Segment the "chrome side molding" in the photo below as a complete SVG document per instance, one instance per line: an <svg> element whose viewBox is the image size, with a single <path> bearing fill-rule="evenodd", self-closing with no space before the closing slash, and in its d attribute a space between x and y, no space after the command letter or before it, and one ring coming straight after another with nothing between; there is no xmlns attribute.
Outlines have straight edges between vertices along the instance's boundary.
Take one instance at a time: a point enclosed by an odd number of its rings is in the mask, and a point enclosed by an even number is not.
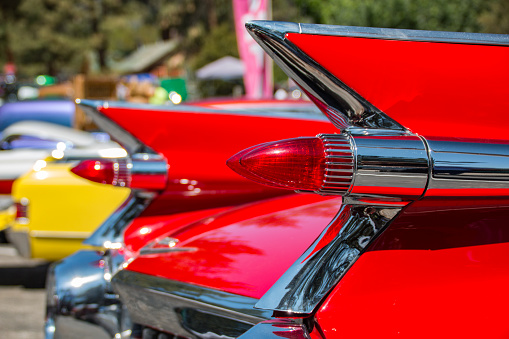
<svg viewBox="0 0 509 339"><path fill-rule="evenodd" d="M274 319L265 321L254 326L248 331L239 337L239 339L259 339L257 338L272 339L288 338L297 339L308 339L309 335L308 330L302 322L296 319Z"/></svg>

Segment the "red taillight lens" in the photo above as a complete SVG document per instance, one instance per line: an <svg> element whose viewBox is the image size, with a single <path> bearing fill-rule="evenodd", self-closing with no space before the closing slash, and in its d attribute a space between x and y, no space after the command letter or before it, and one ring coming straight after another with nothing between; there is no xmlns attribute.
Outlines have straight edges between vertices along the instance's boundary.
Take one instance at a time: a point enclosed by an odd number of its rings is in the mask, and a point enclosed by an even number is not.
<svg viewBox="0 0 509 339"><path fill-rule="evenodd" d="M28 203L17 202L15 203L16 213L16 219L28 218Z"/></svg>
<svg viewBox="0 0 509 339"><path fill-rule="evenodd" d="M116 186L129 187L130 185L130 172L126 160L114 160L103 159L99 160L84 160L70 170L75 174L91 181L104 184L108 184Z"/></svg>
<svg viewBox="0 0 509 339"><path fill-rule="evenodd" d="M325 165L325 160L323 143L320 139L312 137L290 139L259 145L243 151L233 156L227 161L227 165L232 169L241 175L247 178L266 185L296 190L317 190L321 188L323 182Z"/></svg>
<svg viewBox="0 0 509 339"><path fill-rule="evenodd" d="M74 174L97 183L107 184L135 189L150 190L162 190L166 187L168 179L168 167L166 159L158 155L140 154L135 154L132 160L122 159L91 159L82 161L71 170Z"/></svg>
<svg viewBox="0 0 509 339"><path fill-rule="evenodd" d="M226 164L233 170L249 179L265 185L295 190L314 191L325 194L344 194L349 191L353 175L353 153L351 145L346 136L342 135L320 135L316 137L303 137L262 144L242 151L229 159Z"/></svg>

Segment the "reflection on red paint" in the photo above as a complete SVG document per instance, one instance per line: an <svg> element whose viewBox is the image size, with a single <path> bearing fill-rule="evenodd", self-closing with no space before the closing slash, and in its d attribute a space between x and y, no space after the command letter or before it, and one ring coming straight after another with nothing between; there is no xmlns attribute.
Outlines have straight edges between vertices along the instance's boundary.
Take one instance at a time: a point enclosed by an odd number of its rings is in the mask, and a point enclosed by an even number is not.
<svg viewBox="0 0 509 339"><path fill-rule="evenodd" d="M259 299L277 279L288 269L323 230L338 211L341 203L341 198L322 197L317 195L292 195L290 196L251 204L239 209L234 208L216 216L211 216L174 232L170 232L164 235L179 239L177 247L191 247L197 250L192 252L177 252L162 254L151 254L138 257L126 268L133 271L204 286Z"/></svg>
<svg viewBox="0 0 509 339"><path fill-rule="evenodd" d="M144 246L156 239L163 236L167 233L174 232L180 228L186 226L191 223L199 220L207 216L216 214L228 209L228 207L220 207L222 208L209 209L193 212L181 213L163 216L152 216L135 218L124 233L124 241L126 248L135 253L139 251Z"/></svg>

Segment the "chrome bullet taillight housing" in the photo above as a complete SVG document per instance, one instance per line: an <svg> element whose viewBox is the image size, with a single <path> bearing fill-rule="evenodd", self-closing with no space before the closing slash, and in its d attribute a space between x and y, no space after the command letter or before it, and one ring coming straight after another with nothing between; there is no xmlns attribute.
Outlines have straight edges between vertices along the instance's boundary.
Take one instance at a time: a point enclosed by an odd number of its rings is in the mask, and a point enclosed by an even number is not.
<svg viewBox="0 0 509 339"><path fill-rule="evenodd" d="M315 137L296 138L267 143L252 147L235 155L228 160L228 166L240 174L262 184L300 191L307 191L327 195L337 195L353 197L369 197L392 198L410 201L426 196L464 196L469 197L484 196L504 196L509 194L509 146L502 143L488 143L484 140L438 140L412 135L385 135L375 131L363 130L362 133L346 131L340 134L321 134Z"/></svg>

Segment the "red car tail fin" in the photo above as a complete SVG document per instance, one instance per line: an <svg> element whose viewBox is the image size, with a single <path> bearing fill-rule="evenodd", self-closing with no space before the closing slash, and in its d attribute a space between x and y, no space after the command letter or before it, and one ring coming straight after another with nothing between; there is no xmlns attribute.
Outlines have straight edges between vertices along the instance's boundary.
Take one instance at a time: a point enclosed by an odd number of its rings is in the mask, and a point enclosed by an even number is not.
<svg viewBox="0 0 509 339"><path fill-rule="evenodd" d="M286 73L295 80L330 119L335 124L342 129L350 127L400 130L428 136L440 136L445 133L457 137L472 137L472 130L476 129L476 138L504 139L509 123L509 116L505 113L509 108L505 95L509 89L509 85L505 80L509 75L509 68L505 66L509 57L509 38L503 35L441 32L317 25L254 21L246 25L254 38ZM484 98L477 101L471 98Z"/></svg>

